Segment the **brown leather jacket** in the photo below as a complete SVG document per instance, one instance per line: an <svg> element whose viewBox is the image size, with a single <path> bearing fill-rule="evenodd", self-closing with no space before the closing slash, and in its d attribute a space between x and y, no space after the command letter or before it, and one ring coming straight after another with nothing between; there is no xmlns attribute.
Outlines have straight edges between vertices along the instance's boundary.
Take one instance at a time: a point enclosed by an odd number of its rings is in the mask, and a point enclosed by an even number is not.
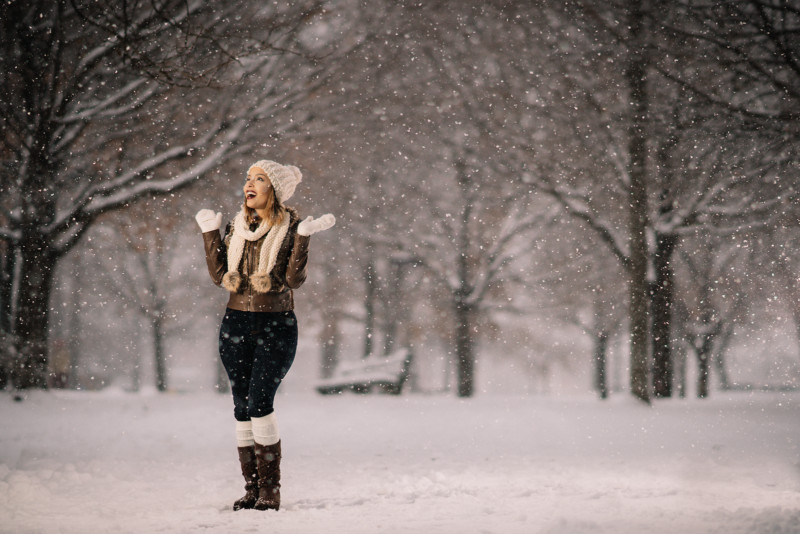
<svg viewBox="0 0 800 534"><path fill-rule="evenodd" d="M249 281L249 275L257 270L259 256L264 237L254 242L246 242L239 270L244 280L238 293L231 292L227 307L234 310L253 312L270 312L289 311L294 309L293 294L292 290L300 287L306 279L306 269L310 236L302 236L296 233L299 219L295 211L290 209L290 225L276 260L275 266L271 272L272 290L266 293L260 293L254 290ZM217 286L221 285L223 277L227 272L227 251L226 240L221 237L219 229L203 233L208 271L213 281ZM226 238L230 233L232 224L228 223L225 234Z"/></svg>

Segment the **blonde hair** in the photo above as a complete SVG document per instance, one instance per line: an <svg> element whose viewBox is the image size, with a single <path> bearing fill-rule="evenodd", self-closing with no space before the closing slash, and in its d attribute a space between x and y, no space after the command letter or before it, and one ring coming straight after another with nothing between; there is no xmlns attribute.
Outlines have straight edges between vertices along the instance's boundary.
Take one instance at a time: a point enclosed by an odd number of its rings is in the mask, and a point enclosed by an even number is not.
<svg viewBox="0 0 800 534"><path fill-rule="evenodd" d="M267 191L268 198L265 209L270 227L276 225L281 224L286 214L286 209L277 200L273 185ZM260 222L260 219L255 209L249 208L245 198L243 205L243 209L246 221L248 225Z"/></svg>

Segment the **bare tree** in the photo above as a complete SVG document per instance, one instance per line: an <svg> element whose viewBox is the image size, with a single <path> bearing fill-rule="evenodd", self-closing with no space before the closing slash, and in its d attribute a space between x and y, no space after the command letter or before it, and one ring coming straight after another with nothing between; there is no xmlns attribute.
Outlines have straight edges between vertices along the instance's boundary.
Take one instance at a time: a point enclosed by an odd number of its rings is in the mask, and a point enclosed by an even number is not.
<svg viewBox="0 0 800 534"><path fill-rule="evenodd" d="M697 397L708 398L710 390L710 375L712 363L716 361L720 379L725 388L729 384L724 364L724 350L740 317L744 315L748 304L747 291L740 278L730 275L733 265L743 257L749 261L752 255L749 251L744 252L730 237L721 238L711 235L701 236L699 241L704 245L681 251L680 257L688 272L688 276L684 276L681 291L680 311L673 326L695 354L698 367Z"/></svg>
<svg viewBox="0 0 800 534"><path fill-rule="evenodd" d="M709 112L727 117L727 128L749 133L765 140L764 147L769 149L763 161L772 160L772 164L787 169L800 156L797 137L786 134L800 119L800 3L796 0L742 0L712 3L681 0L674 3L679 7L670 13L674 16L661 20L667 30L684 39L695 54L676 57L677 61L659 65L661 73L687 89L695 97L712 106ZM709 77L714 77L719 83L708 84Z"/></svg>
<svg viewBox="0 0 800 534"><path fill-rule="evenodd" d="M160 391L168 390L168 365L165 345L168 337L186 329L194 318L181 311L191 307L190 297L194 295L194 291L188 291L185 276L182 284L174 284L172 274L180 249L179 244L185 237L178 232L184 221L180 218L175 199L168 199L164 202L154 202L143 199L129 209L119 213L116 223L100 225L105 238L94 240L91 246L99 260L101 275L110 291L130 306L149 325L155 373L155 386ZM139 357L137 353L134 367L138 364ZM139 384L134 380L136 390Z"/></svg>
<svg viewBox="0 0 800 534"><path fill-rule="evenodd" d="M769 260L766 264L773 268L778 276L774 278L774 283L780 287L775 294L784 295L786 303L794 323L797 342L800 347L800 277L798 256L800 233L796 227L796 220L785 220L778 224L765 233L765 258ZM793 214L785 219L794 218Z"/></svg>
<svg viewBox="0 0 800 534"><path fill-rule="evenodd" d="M129 3L38 0L4 2L0 10L3 51L0 55L0 187L3 211L0 217L0 239L5 244L0 312L3 337L11 340L12 349L1 357L17 388L43 386L47 357L48 308L54 265L71 249L100 215L128 205L141 196L166 193L186 186L256 144L301 131L311 115L297 105L312 97L322 84L341 32L331 29L321 38L308 37L308 29L331 15L312 0L285 6L241 3L221 5L209 2L173 0L157 3ZM327 61L315 62L312 58L328 52Z"/></svg>
<svg viewBox="0 0 800 534"><path fill-rule="evenodd" d="M481 316L488 310L512 306L507 299L498 298L506 285L519 278L508 266L532 254L531 238L553 221L555 213L533 197L530 186L508 177L509 169L502 165L498 136L492 127L506 119L504 108L511 90L498 67L504 58L499 52L504 44L518 43L519 35L511 39L502 37L507 14L500 7L468 4L456 9L433 5L430 13L412 13L403 29L414 40L405 47L406 52L420 67L436 75L425 81L426 90L422 96L431 118L422 117L419 128L440 141L428 152L442 160L450 167L435 166L439 179L434 196L421 188L415 188L416 195L435 224L433 231L416 221L413 239L399 239L402 249L416 256L448 293L454 324L453 340L459 396L472 396L474 389L475 338Z"/></svg>
<svg viewBox="0 0 800 534"><path fill-rule="evenodd" d="M554 197L567 211L590 227L626 268L630 281L632 354L631 383L634 394L645 401L649 398L648 369L652 349L654 394L663 397L671 395L670 312L673 300L672 259L683 237L698 232L730 233L755 226L768 226L788 204L793 186L776 181L777 167L758 165L758 145L732 136L719 137L720 120L694 104L685 86L664 73L666 65L673 64L682 43L666 30L659 17L667 8L638 2L602 3L583 2L577 20L550 17L555 45L540 38L551 67L535 81L536 97L518 99L519 119L494 125L494 130L503 132L519 150L517 167L527 170L529 182ZM632 207L628 214L619 210L619 205ZM519 76L526 78L526 68L519 66ZM524 104L540 102L542 108Z"/></svg>

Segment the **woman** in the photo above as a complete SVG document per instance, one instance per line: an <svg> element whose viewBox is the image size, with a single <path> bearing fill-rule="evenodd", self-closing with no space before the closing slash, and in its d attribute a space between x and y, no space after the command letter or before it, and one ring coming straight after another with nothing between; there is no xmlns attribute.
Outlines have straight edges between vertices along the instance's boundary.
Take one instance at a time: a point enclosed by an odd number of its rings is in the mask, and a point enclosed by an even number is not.
<svg viewBox="0 0 800 534"><path fill-rule="evenodd" d="M330 228L335 222L333 215L327 214L315 220L312 216L301 222L295 210L285 206L302 177L299 169L262 159L250 167L243 189L245 198L241 211L227 227L224 239L220 237L221 214L205 209L198 212L196 219L203 233L208 270L215 284L224 287L231 293L219 335L220 356L231 382L239 457L246 490L245 496L235 502L234 509L278 510L280 505L280 474L281 444L273 403L276 390L294 361L298 334L292 292L305 282L309 235Z"/></svg>

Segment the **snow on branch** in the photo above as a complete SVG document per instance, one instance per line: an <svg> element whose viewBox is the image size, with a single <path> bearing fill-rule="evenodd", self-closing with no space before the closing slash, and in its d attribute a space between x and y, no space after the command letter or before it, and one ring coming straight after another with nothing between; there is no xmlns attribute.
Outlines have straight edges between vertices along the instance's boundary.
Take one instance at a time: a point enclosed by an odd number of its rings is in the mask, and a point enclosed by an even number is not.
<svg viewBox="0 0 800 534"><path fill-rule="evenodd" d="M139 181L131 186L126 187L136 176L140 176L146 169L141 171L134 176L130 172L126 175L128 179L124 181L119 180L117 186L110 188L103 188L99 198L95 195L90 195L91 199L83 210L86 214L97 215L108 210L130 202L134 199L146 193L155 192L162 193L171 191L183 186L199 178L212 170L230 156L236 140L246 127L248 119L240 119L232 124L216 149L194 166L172 178L161 180L151 180ZM176 157L175 151L169 151L172 158ZM189 147L181 147L184 154Z"/></svg>
<svg viewBox="0 0 800 534"><path fill-rule="evenodd" d="M138 96L130 103L115 110L106 111L110 107L129 95L144 84L148 83L148 80L141 78L133 80L117 91L108 95L101 100L85 103L80 106L81 109L66 115L62 118L55 121L67 124L78 121L84 121L96 118L114 116L128 111L134 108L142 102L163 89L158 86L152 86L143 94Z"/></svg>
<svg viewBox="0 0 800 534"><path fill-rule="evenodd" d="M6 228L0 227L0 240L8 241L14 243L22 238L22 232L19 230L14 230Z"/></svg>
<svg viewBox="0 0 800 534"><path fill-rule="evenodd" d="M548 181L537 175L532 175L531 180L533 184L554 198L573 216L585 222L598 233L604 242L608 245L612 252L620 261L627 269L630 264L628 247L608 223L603 220L590 206L587 200L583 198L575 191L562 186L554 186Z"/></svg>
<svg viewBox="0 0 800 534"><path fill-rule="evenodd" d="M508 248L515 238L532 229L543 226L544 222L558 217L558 210L555 206L543 213L522 212L520 207L516 206L509 217L505 219L498 236L492 243L485 254L481 258L480 267L474 284L465 300L466 304L476 304L484 298L488 289L507 265L517 257L519 250Z"/></svg>

